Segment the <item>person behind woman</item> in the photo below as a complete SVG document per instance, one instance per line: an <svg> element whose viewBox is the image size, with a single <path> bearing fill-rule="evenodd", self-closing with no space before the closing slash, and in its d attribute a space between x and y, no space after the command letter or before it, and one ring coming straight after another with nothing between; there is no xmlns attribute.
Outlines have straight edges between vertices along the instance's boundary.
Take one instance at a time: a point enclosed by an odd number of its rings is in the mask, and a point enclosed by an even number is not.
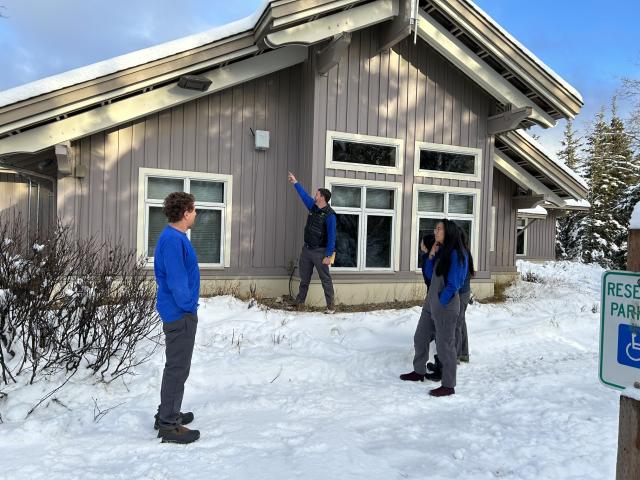
<svg viewBox="0 0 640 480"><path fill-rule="evenodd" d="M468 270L468 257L462 242L459 229L453 221L442 219L437 223L434 233L436 242L432 247L426 260L425 275L431 282L414 337L414 350L413 371L399 377L406 381L423 381L426 373L426 364L429 357L429 341L435 336L438 353L443 369L441 386L428 392L433 397L447 396L455 393L457 361L455 338L456 325L460 310L460 302L459 291L465 280Z"/></svg>
<svg viewBox="0 0 640 480"><path fill-rule="evenodd" d="M465 281L459 291L460 301L460 313L457 320L456 331L456 343L457 359L462 362L469 362L468 338L466 320L466 312L471 296L470 279L475 275L474 262L469 246L468 237L464 230L460 229L461 239L468 258L468 269Z"/></svg>
<svg viewBox="0 0 640 480"><path fill-rule="evenodd" d="M423 278L428 289L432 280L428 276L427 278L426 269L428 255L435 242L435 235L432 233L428 233L424 235L421 241L420 248L421 251L422 269Z"/></svg>

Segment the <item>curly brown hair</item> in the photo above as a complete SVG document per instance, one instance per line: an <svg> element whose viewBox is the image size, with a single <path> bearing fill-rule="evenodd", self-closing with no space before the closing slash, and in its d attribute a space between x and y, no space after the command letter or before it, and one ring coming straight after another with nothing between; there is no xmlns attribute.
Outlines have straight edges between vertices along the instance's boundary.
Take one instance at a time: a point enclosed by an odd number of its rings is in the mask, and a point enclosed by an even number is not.
<svg viewBox="0 0 640 480"><path fill-rule="evenodd" d="M163 212L168 219L170 223L175 223L181 221L185 212L192 211L195 207L195 198L192 194L184 192L173 192L166 197L163 204Z"/></svg>

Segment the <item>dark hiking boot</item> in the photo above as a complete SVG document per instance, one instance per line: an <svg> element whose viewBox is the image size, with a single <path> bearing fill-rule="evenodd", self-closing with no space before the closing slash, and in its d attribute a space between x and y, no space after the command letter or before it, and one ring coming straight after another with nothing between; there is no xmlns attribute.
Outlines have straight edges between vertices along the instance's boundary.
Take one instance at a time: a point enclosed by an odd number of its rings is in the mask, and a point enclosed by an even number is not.
<svg viewBox="0 0 640 480"><path fill-rule="evenodd" d="M458 358L459 362L465 363L469 363L470 360L468 355L460 355Z"/></svg>
<svg viewBox="0 0 640 480"><path fill-rule="evenodd" d="M426 379L431 381L438 382L442 380L442 372L441 370L437 372L428 372L424 375Z"/></svg>
<svg viewBox="0 0 640 480"><path fill-rule="evenodd" d="M191 412L180 412L177 419L178 423L182 425L186 425L190 423L194 420L194 414ZM154 428L155 430L159 430L160 429L159 422L159 418L157 412L155 416Z"/></svg>
<svg viewBox="0 0 640 480"><path fill-rule="evenodd" d="M413 371L411 372L406 374L402 374L400 375L400 379L404 381L418 381L423 382L425 377L426 376Z"/></svg>
<svg viewBox="0 0 640 480"><path fill-rule="evenodd" d="M436 389L430 390L429 395L431 396L438 397L449 396L455 394L455 389L451 387L447 387L441 386L437 388Z"/></svg>
<svg viewBox="0 0 640 480"><path fill-rule="evenodd" d="M170 429L159 429L158 438L162 438L162 443L169 443L188 444L194 442L200 438L200 432L197 430L191 430L179 424L177 427Z"/></svg>
<svg viewBox="0 0 640 480"><path fill-rule="evenodd" d="M431 362L427 363L427 369L432 372L439 372L441 375L442 369L442 364L437 354L435 354L434 357L434 363Z"/></svg>

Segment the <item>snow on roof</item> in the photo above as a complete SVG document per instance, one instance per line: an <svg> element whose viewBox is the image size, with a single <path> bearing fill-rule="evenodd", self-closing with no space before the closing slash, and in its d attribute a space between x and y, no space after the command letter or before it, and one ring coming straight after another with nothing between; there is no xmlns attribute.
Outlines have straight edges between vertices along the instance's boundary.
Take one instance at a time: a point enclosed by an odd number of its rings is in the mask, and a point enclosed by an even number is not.
<svg viewBox="0 0 640 480"><path fill-rule="evenodd" d="M562 162L554 158L555 156L550 153L543 145L532 137L525 131L521 129L518 129L517 132L519 134L538 149L541 152L568 174L585 188L588 189L588 186L585 180Z"/></svg>
<svg viewBox="0 0 640 480"><path fill-rule="evenodd" d="M242 19L195 34L112 58L35 81L0 92L0 107L8 105L87 81L163 58L208 44L221 39L253 29L269 4L273 0L263 0L259 8L251 15Z"/></svg>
<svg viewBox="0 0 640 480"><path fill-rule="evenodd" d="M547 210L541 206L537 206L533 208L523 209L518 209L518 211L517 212L519 216L524 216L533 215L540 216L538 215L546 216L547 214Z"/></svg>
<svg viewBox="0 0 640 480"><path fill-rule="evenodd" d="M579 200L570 199L564 201L566 207L571 208L584 208L588 209L591 206L589 202L585 199Z"/></svg>
<svg viewBox="0 0 640 480"><path fill-rule="evenodd" d="M501 26L489 15L471 0L465 0L468 4L489 22L493 25L528 56L539 66L574 95L584 104L583 96L571 85L561 77L515 38Z"/></svg>
<svg viewBox="0 0 640 480"><path fill-rule="evenodd" d="M640 229L640 203L636 204L633 210L630 221L629 228L632 229Z"/></svg>

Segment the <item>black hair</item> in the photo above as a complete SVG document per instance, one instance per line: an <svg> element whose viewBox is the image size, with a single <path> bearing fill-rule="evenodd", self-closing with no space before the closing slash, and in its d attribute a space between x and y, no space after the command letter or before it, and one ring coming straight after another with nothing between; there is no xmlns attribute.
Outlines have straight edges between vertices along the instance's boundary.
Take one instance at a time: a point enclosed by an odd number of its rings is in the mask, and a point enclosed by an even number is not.
<svg viewBox="0 0 640 480"><path fill-rule="evenodd" d="M435 235L432 233L426 233L422 238L422 242L425 246L425 247L428 253L429 252L433 246L435 242Z"/></svg>
<svg viewBox="0 0 640 480"><path fill-rule="evenodd" d="M460 229L453 221L446 219L438 220L438 223L442 223L444 227L445 233L444 243L439 247L439 260L436 269L436 275L443 276L446 282L451 266L451 260L452 252L455 250L457 254L458 262L463 265L465 250L461 237Z"/></svg>
<svg viewBox="0 0 640 480"><path fill-rule="evenodd" d="M468 256L468 271L470 276L475 276L475 270L473 257L469 247L468 235L466 233L461 227L460 229L462 242Z"/></svg>
<svg viewBox="0 0 640 480"><path fill-rule="evenodd" d="M327 203L329 202L331 197L331 191L325 188L319 188L318 190L323 197Z"/></svg>

